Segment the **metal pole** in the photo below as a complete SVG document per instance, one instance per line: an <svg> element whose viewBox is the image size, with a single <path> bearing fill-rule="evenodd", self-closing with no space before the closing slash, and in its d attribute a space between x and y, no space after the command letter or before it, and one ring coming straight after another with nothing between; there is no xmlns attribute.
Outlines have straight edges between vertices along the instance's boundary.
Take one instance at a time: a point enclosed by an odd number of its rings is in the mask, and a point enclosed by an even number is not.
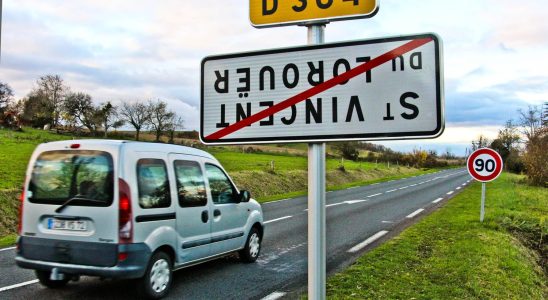
<svg viewBox="0 0 548 300"><path fill-rule="evenodd" d="M485 210L485 200L486 184L484 181L482 184L481 205L480 216L480 222L483 222L484 218Z"/></svg>
<svg viewBox="0 0 548 300"><path fill-rule="evenodd" d="M325 192L325 143L310 143L308 147L308 297L312 300L324 300L326 297L326 220L325 205L326 201ZM324 31L325 25L312 25L308 27L308 44L311 45L324 43Z"/></svg>

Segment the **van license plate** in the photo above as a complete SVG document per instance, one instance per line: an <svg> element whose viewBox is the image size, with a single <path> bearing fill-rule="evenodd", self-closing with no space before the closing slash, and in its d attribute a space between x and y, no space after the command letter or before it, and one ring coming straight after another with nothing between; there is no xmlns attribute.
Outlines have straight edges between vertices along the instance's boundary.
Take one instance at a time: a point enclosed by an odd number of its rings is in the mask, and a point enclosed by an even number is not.
<svg viewBox="0 0 548 300"><path fill-rule="evenodd" d="M87 223L86 221L74 220L62 220L50 218L48 220L48 229L57 230L79 231L86 231L87 229Z"/></svg>

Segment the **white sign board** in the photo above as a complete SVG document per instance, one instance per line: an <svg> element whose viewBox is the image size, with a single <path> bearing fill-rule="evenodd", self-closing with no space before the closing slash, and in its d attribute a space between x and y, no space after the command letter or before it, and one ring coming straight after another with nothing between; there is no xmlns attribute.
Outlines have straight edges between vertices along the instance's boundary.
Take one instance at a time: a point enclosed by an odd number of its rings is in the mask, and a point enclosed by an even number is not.
<svg viewBox="0 0 548 300"><path fill-rule="evenodd" d="M432 138L440 135L444 130L442 50L440 38L432 34L357 41L206 57L202 62L201 87L201 122L200 139L207 144L221 144L291 142L313 142L339 140L369 140L415 138Z"/></svg>

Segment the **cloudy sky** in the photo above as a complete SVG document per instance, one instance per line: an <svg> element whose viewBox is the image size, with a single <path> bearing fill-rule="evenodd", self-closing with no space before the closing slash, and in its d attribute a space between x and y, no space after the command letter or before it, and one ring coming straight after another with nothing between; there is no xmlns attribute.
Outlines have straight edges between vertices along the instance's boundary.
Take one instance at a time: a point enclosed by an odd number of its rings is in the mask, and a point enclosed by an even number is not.
<svg viewBox="0 0 548 300"><path fill-rule="evenodd" d="M73 0L3 0L0 73L0 81L9 83L18 98L24 97L33 87L38 77L47 74L60 74L72 90L90 93L97 103L109 100L114 102L161 99L184 117L186 129L199 129L200 60L209 55L302 45L306 43L306 29L298 26L256 29L250 25L248 15L249 8L247 0ZM443 39L446 112L446 130L442 136L433 140L383 142L396 150L424 149L449 150L460 155L473 139L482 134L492 138L505 121L517 117L516 109L548 102L548 2L544 0L513 1L505 0L436 1L432 0L380 0L380 12L374 18L330 23L326 29L326 42L332 42L428 32L435 32Z"/></svg>

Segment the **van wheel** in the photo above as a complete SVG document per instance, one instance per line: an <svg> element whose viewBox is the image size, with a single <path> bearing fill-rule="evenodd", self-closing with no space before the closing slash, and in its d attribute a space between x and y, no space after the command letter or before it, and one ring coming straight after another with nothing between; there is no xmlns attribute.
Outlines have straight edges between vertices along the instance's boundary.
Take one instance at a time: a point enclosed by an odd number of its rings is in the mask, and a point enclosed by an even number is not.
<svg viewBox="0 0 548 300"><path fill-rule="evenodd" d="M157 252L151 258L145 274L141 281L142 281L141 287L143 288L146 296L152 299L159 299L163 297L167 294L172 282L172 260L165 252Z"/></svg>
<svg viewBox="0 0 548 300"><path fill-rule="evenodd" d="M35 272L37 278L42 285L52 289L56 289L64 287L68 282L70 279L69 277L65 275L65 278L61 280L51 280L50 277L51 271L47 271L37 270Z"/></svg>
<svg viewBox="0 0 548 300"><path fill-rule="evenodd" d="M240 260L247 263L251 263L256 261L260 253L261 245L261 240L259 232L254 226L250 231L244 249L240 250L239 253Z"/></svg>

